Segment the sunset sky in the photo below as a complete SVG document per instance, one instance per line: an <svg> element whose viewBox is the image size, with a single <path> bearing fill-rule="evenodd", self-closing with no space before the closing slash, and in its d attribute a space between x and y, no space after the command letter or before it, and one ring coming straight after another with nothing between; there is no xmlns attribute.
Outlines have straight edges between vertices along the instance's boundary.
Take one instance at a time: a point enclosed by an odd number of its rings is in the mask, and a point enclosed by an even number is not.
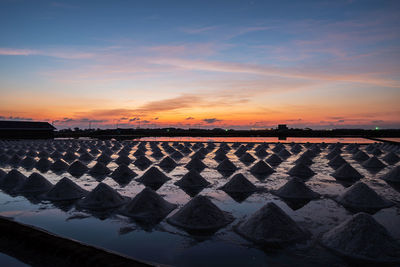
<svg viewBox="0 0 400 267"><path fill-rule="evenodd" d="M332 128L400 128L400 1L337 0L333 1L238 1L232 0L216 1L56 1L0 0L0 119L27 120L43 120L51 122L59 129L73 127L87 128L90 121L92 127L110 128L115 127L192 127L213 128L217 127L241 129L276 127L277 123L287 123L289 127Z"/></svg>

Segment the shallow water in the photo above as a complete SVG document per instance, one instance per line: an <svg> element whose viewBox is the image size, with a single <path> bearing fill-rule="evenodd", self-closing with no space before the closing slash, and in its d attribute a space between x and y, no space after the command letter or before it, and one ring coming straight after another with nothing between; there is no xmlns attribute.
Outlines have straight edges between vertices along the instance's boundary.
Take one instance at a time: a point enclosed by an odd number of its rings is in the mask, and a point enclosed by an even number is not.
<svg viewBox="0 0 400 267"><path fill-rule="evenodd" d="M138 259L177 266L219 266L224 265L237 266L298 265L302 266L347 265L341 258L320 247L317 241L319 236L351 216L353 214L331 199L346 188L329 175L335 171L328 165L328 161L325 157L330 150L325 149L315 158L311 168L317 174L306 181L306 185L324 196L320 199L311 201L302 207L291 207L281 199L268 192L254 193L242 202L237 202L223 191L216 189L228 181L230 177L224 177L215 169L218 164L213 158L218 145L203 161L208 167L200 174L211 183L210 187L204 189L200 194L210 196L215 204L221 209L232 213L235 218L234 222L210 236L193 236L169 224L164 220L153 228L144 227L121 215L92 213L76 209L74 205L68 207L56 205L47 201L40 202L20 196L12 196L0 191L0 215L12 217L17 221L43 228L56 234L119 252ZM306 242L284 249L267 251L255 246L235 233L232 227L270 201L274 202L304 228L311 232L312 238ZM354 161L346 150L342 149L342 157L365 176L362 180L379 194L397 203L394 207L381 210L373 215L396 239L400 241L400 207L400 193L378 177L395 166L389 166L376 173L372 173L363 168L358 162ZM277 189L289 179L287 173L301 153L292 156L273 169L277 172L260 181L248 171L254 163L246 167L234 153L235 149L231 149L227 156L239 168L235 173L241 172L254 184L267 190ZM171 179L156 191L167 200L182 206L192 198L173 183L178 180L188 171L183 167L191 158L187 156L177 162L178 166L167 174ZM63 177L68 177L85 189L92 190L99 182L88 174L75 178L66 172L60 175L49 171L41 174L54 184ZM103 181L125 196L133 197L145 187L134 180L123 188L111 178L107 176ZM155 167L162 159L156 160L150 156L152 152L148 143L146 155L153 163ZM130 163L129 167L137 173L139 178L144 172ZM26 170L21 167L17 169L28 176L37 169ZM112 171L118 166L112 161L108 166ZM13 168L5 165L0 168L7 172ZM253 147L248 153L257 158ZM273 154L271 149L275 146L271 144L268 153ZM96 163L92 161L87 167L91 167ZM362 145L360 149L365 150L366 145ZM113 159L119 157L114 152ZM0 254L0 262L4 261ZM136 151L136 145L131 151ZM302 153L307 150L303 147ZM131 153L130 158L135 159ZM163 148L159 145L165 155Z"/></svg>

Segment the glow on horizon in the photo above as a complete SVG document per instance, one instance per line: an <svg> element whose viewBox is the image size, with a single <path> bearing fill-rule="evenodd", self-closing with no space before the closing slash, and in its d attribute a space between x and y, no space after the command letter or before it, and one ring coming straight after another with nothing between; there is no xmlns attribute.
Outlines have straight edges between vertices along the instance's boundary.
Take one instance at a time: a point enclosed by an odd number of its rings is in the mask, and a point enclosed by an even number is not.
<svg viewBox="0 0 400 267"><path fill-rule="evenodd" d="M395 1L338 1L333 2L310 1L306 3L279 4L266 1L217 1L211 6L197 2L171 1L168 6L162 1L151 1L137 5L126 3L99 1L96 5L81 1L41 1L37 2L1 2L0 7L1 24L10 26L0 28L0 119L45 120L54 123L57 128L80 127L136 127L231 128L242 129L275 127L278 123L287 123L290 127L331 128L400 128L400 33L398 29L399 3Z"/></svg>

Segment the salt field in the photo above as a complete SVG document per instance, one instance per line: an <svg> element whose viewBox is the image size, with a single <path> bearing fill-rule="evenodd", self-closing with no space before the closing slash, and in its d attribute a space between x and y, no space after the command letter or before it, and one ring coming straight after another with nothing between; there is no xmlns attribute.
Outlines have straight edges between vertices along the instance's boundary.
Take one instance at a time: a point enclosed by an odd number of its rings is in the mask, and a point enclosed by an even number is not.
<svg viewBox="0 0 400 267"><path fill-rule="evenodd" d="M0 214L26 224L36 226L55 234L114 251L144 261L175 266L263 266L272 265L287 266L295 264L301 266L350 266L357 261L400 263L400 146L358 138L291 138L278 142L277 138L147 138L130 141L73 139L0 141ZM8 255L0 254L1 262L15 262Z"/></svg>

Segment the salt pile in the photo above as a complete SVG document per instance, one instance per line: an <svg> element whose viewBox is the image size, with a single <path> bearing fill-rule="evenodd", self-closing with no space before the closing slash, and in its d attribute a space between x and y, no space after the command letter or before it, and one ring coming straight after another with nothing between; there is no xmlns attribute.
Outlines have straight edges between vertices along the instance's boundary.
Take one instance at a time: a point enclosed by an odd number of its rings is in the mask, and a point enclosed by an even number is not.
<svg viewBox="0 0 400 267"><path fill-rule="evenodd" d="M35 168L39 170L40 171L44 172L48 170L52 164L53 163L46 158L42 158L35 164Z"/></svg>
<svg viewBox="0 0 400 267"><path fill-rule="evenodd" d="M88 167L82 163L78 160L75 161L75 162L70 165L67 171L72 175L75 176L80 176L84 174L84 173L88 171Z"/></svg>
<svg viewBox="0 0 400 267"><path fill-rule="evenodd" d="M250 154L246 152L242 154L239 159L241 159L239 160L246 164L249 164L255 161L256 159Z"/></svg>
<svg viewBox="0 0 400 267"><path fill-rule="evenodd" d="M388 182L396 183L400 183L400 166L397 166L387 173L381 177L384 180Z"/></svg>
<svg viewBox="0 0 400 267"><path fill-rule="evenodd" d="M56 160L50 167L50 169L54 172L59 172L67 170L69 167L69 166L64 160L60 159Z"/></svg>
<svg viewBox="0 0 400 267"><path fill-rule="evenodd" d="M89 152L84 152L79 158L79 160L85 162L89 162L93 160L93 156L88 153Z"/></svg>
<svg viewBox="0 0 400 267"><path fill-rule="evenodd" d="M207 166L199 159L192 159L189 163L185 165L185 169L186 168L189 170L193 169L199 172L203 171Z"/></svg>
<svg viewBox="0 0 400 267"><path fill-rule="evenodd" d="M127 166L125 164L121 164L117 169L115 169L111 175L111 176L115 181L121 185L125 185L129 183L133 178L134 177L138 175Z"/></svg>
<svg viewBox="0 0 400 267"><path fill-rule="evenodd" d="M316 174L308 167L308 166L301 163L298 163L288 171L288 175L289 174L292 176L294 176L302 178L307 178L311 177Z"/></svg>
<svg viewBox="0 0 400 267"><path fill-rule="evenodd" d="M55 151L49 156L54 160L56 160L62 158L62 154L60 152L56 151Z"/></svg>
<svg viewBox="0 0 400 267"><path fill-rule="evenodd" d="M66 201L73 200L81 198L87 194L87 191L83 189L76 184L68 178L64 177L54 185L52 189L46 193L41 196L43 199L55 201Z"/></svg>
<svg viewBox="0 0 400 267"><path fill-rule="evenodd" d="M265 150L265 149L261 148L257 150L256 151L255 155L259 158L264 158L270 154Z"/></svg>
<svg viewBox="0 0 400 267"><path fill-rule="evenodd" d="M253 175L264 176L271 174L274 172L275 172L268 164L261 160L256 163L250 168L250 171Z"/></svg>
<svg viewBox="0 0 400 267"><path fill-rule="evenodd" d="M228 158L224 160L217 166L217 170L220 172L225 173L233 172L236 171L237 168Z"/></svg>
<svg viewBox="0 0 400 267"><path fill-rule="evenodd" d="M28 168L33 167L36 163L35 159L31 158L33 157L27 156L21 161L20 165L26 168Z"/></svg>
<svg viewBox="0 0 400 267"><path fill-rule="evenodd" d="M145 156L143 154L142 156L138 156L136 160L135 162L134 160L134 165L136 165L139 169L143 170L150 166L152 162Z"/></svg>
<svg viewBox="0 0 400 267"><path fill-rule="evenodd" d="M159 165L163 170L170 171L174 169L177 165L177 164L171 157L167 156L159 163Z"/></svg>
<svg viewBox="0 0 400 267"><path fill-rule="evenodd" d="M266 159L266 162L273 166L276 166L280 164L281 162L282 164L282 159L278 156L276 154L272 154L271 156Z"/></svg>
<svg viewBox="0 0 400 267"><path fill-rule="evenodd" d="M297 165L297 163L301 163L308 166L312 165L313 163L312 159L310 159L310 157L305 154L303 154L295 161L294 161Z"/></svg>
<svg viewBox="0 0 400 267"><path fill-rule="evenodd" d="M183 188L193 189L198 188L203 188L209 185L210 183L199 174L196 170L192 169L193 170L189 170L189 172L184 175L181 179L174 183L176 185Z"/></svg>
<svg viewBox="0 0 400 267"><path fill-rule="evenodd" d="M105 164L107 164L112 161L112 160L109 155L108 155L104 153L102 153L96 160L97 162L101 162Z"/></svg>
<svg viewBox="0 0 400 267"><path fill-rule="evenodd" d="M239 173L239 174L234 175L226 184L219 188L220 189L226 192L233 193L245 193L254 192L258 190L256 186L249 181L243 174Z"/></svg>
<svg viewBox="0 0 400 267"><path fill-rule="evenodd" d="M67 153L63 156L63 159L69 162L75 160L77 157L75 153L70 151L69 152L65 152Z"/></svg>
<svg viewBox="0 0 400 267"><path fill-rule="evenodd" d="M150 155L154 158L157 159L164 157L164 154L160 151L162 150L157 150L155 151Z"/></svg>
<svg viewBox="0 0 400 267"><path fill-rule="evenodd" d="M21 173L17 170L16 169L12 169L5 175L0 179L0 188L6 191L10 191L15 189L19 187L24 183L27 178L26 176Z"/></svg>
<svg viewBox="0 0 400 267"><path fill-rule="evenodd" d="M327 154L326 158L328 159L332 159L338 155L342 154L340 153L342 152L340 148L336 147L328 154Z"/></svg>
<svg viewBox="0 0 400 267"><path fill-rule="evenodd" d="M354 168L350 165L350 164L346 163L343 165L335 171L332 175L334 177L339 180L358 180L362 178L363 176Z"/></svg>
<svg viewBox="0 0 400 267"><path fill-rule="evenodd" d="M391 165L396 164L400 159L397 155L397 154L393 152L390 152L384 156L383 159L386 162Z"/></svg>
<svg viewBox="0 0 400 267"><path fill-rule="evenodd" d="M276 153L277 153L286 147L280 143L276 144L276 146L271 150Z"/></svg>
<svg viewBox="0 0 400 267"><path fill-rule="evenodd" d="M361 151L359 151L353 156L353 160L354 159L358 161L364 161L370 158L369 157L365 152L364 152L360 150Z"/></svg>
<svg viewBox="0 0 400 267"><path fill-rule="evenodd" d="M372 189L367 185L361 182L357 182L349 188L337 198L337 201L345 207L351 210L360 211L374 211L392 206L394 204L380 196Z"/></svg>
<svg viewBox="0 0 400 267"><path fill-rule="evenodd" d="M215 231L224 226L232 222L234 219L232 215L219 209L214 203L212 203L208 197L199 195L191 200L174 214L174 215L167 219L168 222L173 225L184 229L190 231Z"/></svg>
<svg viewBox="0 0 400 267"><path fill-rule="evenodd" d="M280 197L285 199L298 200L310 200L315 199L320 197L320 195L312 190L300 179L296 177L291 178L287 183L273 193Z"/></svg>
<svg viewBox="0 0 400 267"><path fill-rule="evenodd" d="M341 156L342 155L338 155L336 156L330 160L328 164L333 168L336 169L347 163Z"/></svg>
<svg viewBox="0 0 400 267"><path fill-rule="evenodd" d="M291 152L295 154L299 153L302 149L301 145L300 144L296 144L292 147Z"/></svg>
<svg viewBox="0 0 400 267"><path fill-rule="evenodd" d="M36 173L32 173L21 185L21 186L15 189L15 192L20 193L43 193L48 191L52 189L53 185L44 177L40 174Z"/></svg>
<svg viewBox="0 0 400 267"><path fill-rule="evenodd" d="M257 211L244 222L239 225L236 229L237 232L245 238L250 240L257 244L271 246L280 246L288 244L292 244L307 239L309 235L306 231L299 227L297 223L274 203L270 202Z"/></svg>
<svg viewBox="0 0 400 267"><path fill-rule="evenodd" d="M0 169L0 182L1 184L1 179L7 174L2 170Z"/></svg>
<svg viewBox="0 0 400 267"><path fill-rule="evenodd" d="M241 145L234 153L235 155L239 157L243 155L247 150L247 148L243 145Z"/></svg>
<svg viewBox="0 0 400 267"><path fill-rule="evenodd" d="M163 173L156 167L152 167L146 171L141 177L137 179L137 181L143 183L144 185L156 190L167 181L171 179L168 177Z"/></svg>
<svg viewBox="0 0 400 267"><path fill-rule="evenodd" d="M291 153L289 152L284 148L282 149L278 152L278 156L281 158L285 158L285 159L291 156Z"/></svg>
<svg viewBox="0 0 400 267"><path fill-rule="evenodd" d="M94 210L105 210L109 209L116 208L126 203L129 199L129 198L121 195L115 190L109 186L103 183L99 183L87 196L77 202L77 206L82 208Z"/></svg>
<svg viewBox="0 0 400 267"><path fill-rule="evenodd" d="M125 165L129 165L131 162L132 161L128 156L124 155L120 155L115 161L118 165L125 164Z"/></svg>
<svg viewBox="0 0 400 267"><path fill-rule="evenodd" d="M225 160L226 158L227 160L227 157L225 153L221 152L218 153L217 152L213 159L217 161L217 162L221 162Z"/></svg>
<svg viewBox="0 0 400 267"><path fill-rule="evenodd" d="M371 152L370 150L370 154L377 156L381 155L383 152L378 148L374 148Z"/></svg>
<svg viewBox="0 0 400 267"><path fill-rule="evenodd" d="M371 215L364 213L358 213L326 233L321 237L321 244L326 247L338 253L347 257L375 262L400 262L400 247L398 243L383 226L378 223Z"/></svg>
<svg viewBox="0 0 400 267"><path fill-rule="evenodd" d="M175 209L177 205L171 203L165 200L159 195L151 189L146 187L129 202L121 211L121 213L129 217L142 221L150 223L154 223L160 221L168 215L171 211Z"/></svg>
<svg viewBox="0 0 400 267"><path fill-rule="evenodd" d="M101 176L109 174L111 171L106 165L100 162L98 162L90 169L89 174L93 176Z"/></svg>
<svg viewBox="0 0 400 267"><path fill-rule="evenodd" d="M176 160L179 160L183 158L184 156L181 152L177 151L173 152L170 156L172 156L170 157Z"/></svg>
<svg viewBox="0 0 400 267"><path fill-rule="evenodd" d="M374 156L370 158L362 163L363 164L361 165L367 169L381 169L387 166L379 160L376 156Z"/></svg>

